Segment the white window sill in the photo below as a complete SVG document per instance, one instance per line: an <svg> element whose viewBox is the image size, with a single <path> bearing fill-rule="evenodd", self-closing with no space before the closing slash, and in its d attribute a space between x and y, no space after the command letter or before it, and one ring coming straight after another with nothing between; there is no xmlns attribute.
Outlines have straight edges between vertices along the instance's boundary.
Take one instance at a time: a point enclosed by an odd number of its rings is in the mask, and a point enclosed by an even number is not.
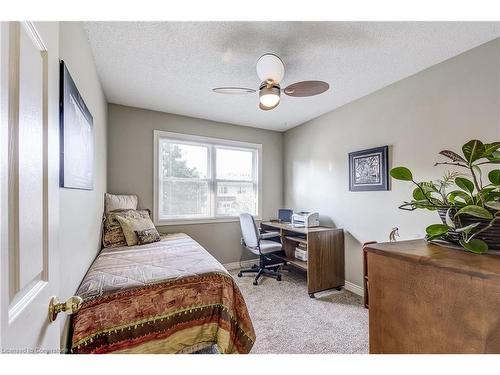
<svg viewBox="0 0 500 375"><path fill-rule="evenodd" d="M227 223L232 222L239 222L239 217L227 217L225 218L211 218L189 219L181 219L159 220L155 220L154 223L155 226L161 226L180 225L203 224ZM261 217L255 217L255 221L261 221Z"/></svg>

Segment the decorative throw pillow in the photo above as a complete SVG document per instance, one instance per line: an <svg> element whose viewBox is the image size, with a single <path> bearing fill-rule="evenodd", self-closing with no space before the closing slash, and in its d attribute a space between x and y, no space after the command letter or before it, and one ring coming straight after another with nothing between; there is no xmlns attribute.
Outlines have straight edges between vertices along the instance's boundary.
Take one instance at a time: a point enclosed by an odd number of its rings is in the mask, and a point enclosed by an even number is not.
<svg viewBox="0 0 500 375"><path fill-rule="evenodd" d="M116 211L104 214L103 225L103 247L106 248L118 247L123 246L127 246L126 239L120 224L116 218L117 214L127 218L150 218L150 210L123 210L121 211Z"/></svg>
<svg viewBox="0 0 500 375"><path fill-rule="evenodd" d="M135 231L140 231L148 229L155 229L154 225L149 217L147 218L136 218L132 217L128 218L117 214L116 218L120 224L122 229L128 246L132 246L138 244L137 237Z"/></svg>
<svg viewBox="0 0 500 375"><path fill-rule="evenodd" d="M120 228L122 227L117 219L118 216L128 219L137 218L150 218L150 210L146 209L140 210L123 210L115 211L105 214L105 226L109 229L117 227Z"/></svg>
<svg viewBox="0 0 500 375"><path fill-rule="evenodd" d="M136 210L138 203L138 199L137 195L118 195L106 193L105 196L105 212L108 213L113 211L122 210Z"/></svg>
<svg viewBox="0 0 500 375"><path fill-rule="evenodd" d="M118 228L108 229L104 229L103 234L103 247L106 248L111 248L116 247L127 246L126 240L120 225L120 227Z"/></svg>
<svg viewBox="0 0 500 375"><path fill-rule="evenodd" d="M135 233L137 237L137 244L140 245L156 242L160 241L160 235L156 228L152 228L154 229L139 230L135 230Z"/></svg>

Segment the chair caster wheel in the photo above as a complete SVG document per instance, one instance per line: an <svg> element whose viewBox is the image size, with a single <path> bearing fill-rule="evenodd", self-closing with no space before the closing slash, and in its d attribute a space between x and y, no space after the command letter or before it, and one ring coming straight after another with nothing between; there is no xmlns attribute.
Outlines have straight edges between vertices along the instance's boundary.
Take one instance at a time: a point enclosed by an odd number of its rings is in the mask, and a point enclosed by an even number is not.
<svg viewBox="0 0 500 375"><path fill-rule="evenodd" d="M275 280L280 281L282 280L282 277L281 276L277 276L277 279Z"/></svg>
<svg viewBox="0 0 500 375"><path fill-rule="evenodd" d="M242 273L240 271L237 276L240 277L242 277Z"/></svg>
<svg viewBox="0 0 500 375"><path fill-rule="evenodd" d="M253 285L257 285L256 286L259 284L257 283L259 282L255 281L254 280Z"/></svg>
<svg viewBox="0 0 500 375"><path fill-rule="evenodd" d="M314 293L309 293L309 297L311 298L315 298Z"/></svg>

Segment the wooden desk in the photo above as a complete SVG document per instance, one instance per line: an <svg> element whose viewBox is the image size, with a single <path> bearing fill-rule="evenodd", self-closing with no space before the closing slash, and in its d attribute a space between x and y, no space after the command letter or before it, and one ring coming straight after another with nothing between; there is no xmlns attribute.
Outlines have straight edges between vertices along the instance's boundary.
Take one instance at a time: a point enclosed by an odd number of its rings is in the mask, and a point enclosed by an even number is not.
<svg viewBox="0 0 500 375"><path fill-rule="evenodd" d="M428 243L424 240L414 240L388 243L372 244L365 246L369 297L369 329L370 353L500 353L500 321L498 317L500 309L500 256L494 253L482 255L478 255L459 250L447 248Z"/></svg>
<svg viewBox="0 0 500 375"><path fill-rule="evenodd" d="M279 230L284 253L283 259L291 265L307 272L307 286L310 297L314 299L314 293L325 290L335 288L340 289L345 284L344 249L344 234L342 229L322 227L302 228L294 227L289 224L285 224L276 222L261 222L261 229L273 231ZM304 262L295 258L295 249L299 243L307 244L308 253L308 261Z"/></svg>

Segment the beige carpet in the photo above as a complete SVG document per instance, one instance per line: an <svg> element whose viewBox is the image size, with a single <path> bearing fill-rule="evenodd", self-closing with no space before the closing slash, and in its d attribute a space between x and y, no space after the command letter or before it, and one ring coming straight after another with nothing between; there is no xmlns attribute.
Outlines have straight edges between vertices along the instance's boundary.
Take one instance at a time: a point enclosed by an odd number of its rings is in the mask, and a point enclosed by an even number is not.
<svg viewBox="0 0 500 375"><path fill-rule="evenodd" d="M238 269L230 272L238 284L244 296L255 328L257 339L251 353L368 353L368 311L363 307L361 297L345 290L339 291L320 292L314 300L309 297L306 286L306 275L296 271L283 272L283 280L279 282L271 278L263 278L257 286L252 285L253 277L249 275L237 278Z"/></svg>

